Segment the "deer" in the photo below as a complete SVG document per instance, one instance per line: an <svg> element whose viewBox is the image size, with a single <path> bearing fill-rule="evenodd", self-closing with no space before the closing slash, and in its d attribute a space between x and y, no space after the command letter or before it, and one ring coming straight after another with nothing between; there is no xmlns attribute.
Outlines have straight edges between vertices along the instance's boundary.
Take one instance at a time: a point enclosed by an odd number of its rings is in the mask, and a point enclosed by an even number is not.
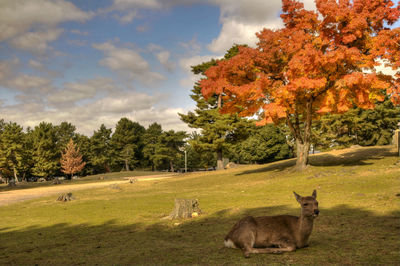
<svg viewBox="0 0 400 266"><path fill-rule="evenodd" d="M224 245L229 248L238 248L242 250L245 258L249 258L250 254L259 253L271 253L278 254L284 252L290 252L300 248L307 247L309 237L313 229L313 221L319 214L318 203L316 199L317 193L315 189L311 196L302 197L295 192L293 192L297 201L301 206L301 212L300 217L289 215L265 216L258 217L248 216L240 220L234 225L225 238Z"/></svg>

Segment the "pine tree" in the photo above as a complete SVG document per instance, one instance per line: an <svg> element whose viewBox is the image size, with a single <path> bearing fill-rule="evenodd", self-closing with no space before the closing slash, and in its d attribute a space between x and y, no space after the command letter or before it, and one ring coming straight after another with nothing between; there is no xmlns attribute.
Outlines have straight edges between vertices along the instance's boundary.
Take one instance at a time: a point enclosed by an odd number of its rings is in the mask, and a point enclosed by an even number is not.
<svg viewBox="0 0 400 266"><path fill-rule="evenodd" d="M157 146L161 145L160 144L160 138L162 134L162 129L161 125L157 123L154 123L150 125L146 131L143 136L143 142L144 146L143 151L144 158L148 161L151 166L153 172L155 169L155 157L157 149Z"/></svg>
<svg viewBox="0 0 400 266"><path fill-rule="evenodd" d="M121 118L118 122L114 133L111 138L111 143L114 161L113 162L114 166L117 170L124 169L128 171L132 169L136 166L138 166L138 164L143 157L142 151L143 149L143 135L145 132L145 128L137 122L133 122L127 118Z"/></svg>
<svg viewBox="0 0 400 266"><path fill-rule="evenodd" d="M236 132L241 123L245 123L242 118L239 117L235 114L221 114L220 110L223 104L221 99L222 95L215 94L207 99L204 98L201 92L201 88L197 82L190 96L196 103L196 108L194 112L190 112L187 114L180 114L181 120L193 128L201 128L201 133L200 138L191 140L191 146L198 152L215 152L217 155L217 169L223 169L223 157L228 157L228 152L231 146L231 141L233 136L237 136ZM192 72L196 74L203 74L207 69L216 64L216 62L213 58L212 60L192 67ZM245 45L235 45L227 51L224 58L228 59L236 55L239 47ZM227 138L228 135L232 138Z"/></svg>
<svg viewBox="0 0 400 266"><path fill-rule="evenodd" d="M51 177L56 173L59 168L59 158L60 160L59 151L57 145L56 128L50 123L42 122L30 132L33 143L33 147L32 156L34 167L33 165L32 172L34 175L46 178Z"/></svg>
<svg viewBox="0 0 400 266"><path fill-rule="evenodd" d="M10 122L3 125L0 138L0 168L5 172L9 173L13 173L13 179L18 182L19 169L21 168L24 155L24 135L22 127L15 123Z"/></svg>
<svg viewBox="0 0 400 266"><path fill-rule="evenodd" d="M256 127L253 129L253 133L245 140L235 147L235 153L239 162L256 163L265 163L288 158L291 156L290 148L286 141L286 137L279 128L273 125L265 125L267 126Z"/></svg>
<svg viewBox="0 0 400 266"><path fill-rule="evenodd" d="M81 171L84 167L86 163L82 161L82 156L80 153L79 147L78 149L71 138L70 140L61 156L61 160L60 160L62 171L66 174L70 174L72 179L72 175L76 173Z"/></svg>
<svg viewBox="0 0 400 266"><path fill-rule="evenodd" d="M397 128L397 124L400 120L399 115L400 111L399 107L395 107L391 101L388 100L381 103L377 103L374 109L369 109L365 110L360 108L353 108L342 114L332 114L324 116L319 120L313 122L313 142L316 149L325 150L336 148L344 148L353 145L369 146L374 145L386 145L391 143L394 130Z"/></svg>
<svg viewBox="0 0 400 266"><path fill-rule="evenodd" d="M90 140L90 162L92 166L95 173L102 173L111 171L111 143L110 145L112 129L107 128L103 123L98 130L94 132Z"/></svg>

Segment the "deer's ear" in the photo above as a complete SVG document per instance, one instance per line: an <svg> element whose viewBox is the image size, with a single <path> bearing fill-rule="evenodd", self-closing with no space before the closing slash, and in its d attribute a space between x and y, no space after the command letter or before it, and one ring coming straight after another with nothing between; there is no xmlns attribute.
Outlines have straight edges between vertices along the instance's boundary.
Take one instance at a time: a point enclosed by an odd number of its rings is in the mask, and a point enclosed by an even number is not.
<svg viewBox="0 0 400 266"><path fill-rule="evenodd" d="M315 189L312 194L312 195L316 200L317 195L317 191Z"/></svg>
<svg viewBox="0 0 400 266"><path fill-rule="evenodd" d="M302 197L295 192L293 191L294 194L296 199L300 204L301 202Z"/></svg>

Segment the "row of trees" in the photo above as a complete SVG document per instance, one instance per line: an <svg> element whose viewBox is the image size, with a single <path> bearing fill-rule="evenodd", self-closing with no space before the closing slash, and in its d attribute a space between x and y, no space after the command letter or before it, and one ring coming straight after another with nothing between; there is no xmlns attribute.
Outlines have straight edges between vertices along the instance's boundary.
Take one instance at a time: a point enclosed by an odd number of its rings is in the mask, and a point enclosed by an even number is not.
<svg viewBox="0 0 400 266"><path fill-rule="evenodd" d="M187 155L187 165L189 170L194 169L216 167L222 156L228 160L238 163L264 163L292 157L295 152L295 138L290 134L290 130L284 125L278 127L274 125L256 126L255 121L240 118L235 115L221 115L212 103L202 109L197 108L194 113L182 115L183 119L189 118L193 121L207 121L202 124L195 124L202 132L194 132L189 135L181 131L163 131L160 124L154 123L147 128L124 117L117 123L114 132L102 124L90 137L75 132L75 126L67 122L63 122L59 125L43 122L33 128L24 129L16 123L0 121L0 173L3 178L28 179L32 177L41 177L48 178L74 172L73 170L66 171L68 163L61 158L67 154L67 143L71 140L74 150L69 149L72 153L79 150L75 157L79 157L86 166L80 169L80 175L97 174L115 171L140 169L173 171L185 167L184 151ZM322 150L347 147L355 144L362 145L383 145L391 143L393 132L399 121L400 110L388 100L377 105L374 109L367 110L353 108L342 115L328 115L313 123L312 132L312 143L315 149ZM195 85L193 96L201 94ZM206 100L201 97L197 97L198 105ZM225 121L234 121L229 124Z"/></svg>
<svg viewBox="0 0 400 266"><path fill-rule="evenodd" d="M114 133L103 125L89 137L76 132L76 127L70 123L64 121L59 125L43 122L33 128L29 128L24 131L22 127L16 123L0 121L0 173L3 178L28 179L32 177L39 177L50 178L56 176L63 175L61 158L66 152L67 145L70 140L78 146L82 159L86 164L80 173L84 175L124 170L132 170L136 168L173 169L179 160L179 156L182 152L187 134L181 131L163 131L160 125L155 122L146 129L141 125L126 118L122 118L116 125Z"/></svg>

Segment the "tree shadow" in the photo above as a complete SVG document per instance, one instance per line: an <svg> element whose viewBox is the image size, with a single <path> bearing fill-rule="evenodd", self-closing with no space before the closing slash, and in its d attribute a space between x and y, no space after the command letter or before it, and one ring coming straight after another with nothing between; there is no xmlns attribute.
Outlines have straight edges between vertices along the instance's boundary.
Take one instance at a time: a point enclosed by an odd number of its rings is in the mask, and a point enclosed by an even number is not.
<svg viewBox="0 0 400 266"><path fill-rule="evenodd" d="M95 265L125 264L146 265L239 265L248 264L257 265L269 263L283 264L320 265L333 264L348 265L372 263L390 265L399 264L400 215L398 211L385 215L377 215L369 211L344 205L328 209L321 208L320 217L316 219L308 248L280 255L256 254L245 260L240 251L223 247L223 239L235 222L246 215L255 215L298 214L299 210L282 205L278 206L250 209L226 209L191 220L161 220L154 224L137 223L128 225L120 225L115 219L99 225L78 224L74 225L63 223L47 227L34 226L23 230L5 231L0 229L0 265L48 264L53 265L65 264L70 265L86 264Z"/></svg>
<svg viewBox="0 0 400 266"><path fill-rule="evenodd" d="M382 159L389 156L397 156L397 153L393 150L391 146L385 147L365 147L353 149L344 150L343 152L339 151L335 154L330 152L331 153L322 153L311 155L309 157L309 166L350 166L373 165L367 160L375 160ZM242 175L258 173L269 172L281 172L285 170L292 170L296 163L296 158L282 161L271 163L264 167L253 170L247 170L237 174L238 175Z"/></svg>
<svg viewBox="0 0 400 266"><path fill-rule="evenodd" d="M345 166L368 165L373 164L365 161L370 160L375 160L382 159L389 156L396 156L396 153L389 147L363 147L365 148L360 148L346 152L341 153L337 155L327 154L320 154L314 155L309 157L310 165L315 166L339 166L337 165Z"/></svg>

